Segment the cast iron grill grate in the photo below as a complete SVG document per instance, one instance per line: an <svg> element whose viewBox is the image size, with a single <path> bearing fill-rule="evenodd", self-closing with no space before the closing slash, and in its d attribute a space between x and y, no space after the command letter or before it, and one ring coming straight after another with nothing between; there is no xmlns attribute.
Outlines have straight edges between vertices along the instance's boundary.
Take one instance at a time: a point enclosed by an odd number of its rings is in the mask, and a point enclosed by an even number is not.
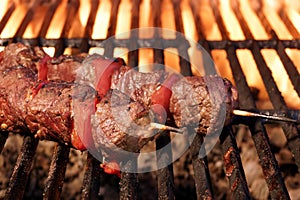
<svg viewBox="0 0 300 200"><path fill-rule="evenodd" d="M257 16L262 23L270 39L266 40L256 40L242 14L238 1L230 1L231 8L239 22L246 40L231 40L219 7L220 1L216 0L209 1L216 23L221 34L222 40L216 41L208 40L206 35L202 28L203 21L197 10L199 6L197 1L190 0L189 3L200 44L211 54L213 50L222 50L226 51L232 74L240 96L240 108L248 110L257 110L256 104L237 55L237 50L244 49L250 50L260 73L274 109L269 111L273 114L285 116L300 120L300 110L292 111L288 108L261 52L262 49L272 49L276 51L299 97L300 93L300 76L294 63L286 53L285 49L300 49L300 33L290 20L285 10L278 10L280 18L285 24L294 39L288 40L280 39L261 10L263 6L261 1L256 1L259 5L256 9ZM87 24L84 28L83 37L77 38L69 38L72 23L77 13L80 2L76 0L69 0L65 23L58 39L45 38L52 19L61 1L59 0L49 2L37 0L31 5L13 37L7 38L0 38L0 46L6 46L11 43L18 42L33 46L55 47L54 56L62 55L67 47L87 54L92 47L104 48L103 54L108 57L113 57L113 53L116 48L126 47L130 44L140 48L149 48L157 43L156 38L140 38L135 34L127 39L114 39L112 43L101 43L106 39L93 39L92 34L96 17L96 10L102 1L90 0L91 10L87 20ZM251 132L271 198L276 199L290 199L289 194L283 179L278 163L272 150L265 126L265 121L261 120L250 121L246 124ZM231 127L224 127L220 139L225 169L232 195L234 199L244 199L251 198L235 137L237 131ZM22 199L24 194L38 143L32 136L25 134L21 151L16 162L4 199ZM43 193L43 199L60 199L66 168L69 158L70 149L62 144L56 144ZM199 159L198 154L203 137L197 136L191 146L190 151L194 173L195 187L197 198L213 198L211 181L207 158ZM98 198L102 170L99 166L100 163L89 154L85 166L85 174L82 184L81 199L91 199ZM175 193L173 166L169 166L157 171L158 199L174 199ZM281 125L287 139L287 144L293 155L296 165L300 170L300 149L299 126L289 123L282 123ZM131 173L122 173L120 183L120 199L139 199L138 175ZM36 7L46 2L48 7L37 37L27 39L23 37L26 28L33 18ZM107 33L107 38L116 35L117 17L121 0L112 1L111 13ZM187 41L179 41L175 39L162 39L162 49L175 48L188 56L189 45ZM175 30L184 33L182 15L181 0L172 0L175 25ZM154 27L162 27L161 17L162 7L162 0L151 0ZM132 8L130 29L139 28L139 21L141 0L132 0ZM5 12L0 23L0 33L3 31L10 17L17 8L17 4L12 3ZM183 75L192 75L192 70L189 62L180 57L179 60L180 70ZM128 66L138 66L139 51L135 50L128 54ZM153 49L153 61L160 64L164 64L164 50ZM157 149L165 145L171 140L167 135L156 141ZM9 135L7 132L1 132L0 137L0 153L3 148ZM172 155L157 155L159 164L160 159L171 159ZM133 160L127 163L127 167L136 167L136 161ZM206 74L211 74L217 72L213 69L206 69Z"/></svg>

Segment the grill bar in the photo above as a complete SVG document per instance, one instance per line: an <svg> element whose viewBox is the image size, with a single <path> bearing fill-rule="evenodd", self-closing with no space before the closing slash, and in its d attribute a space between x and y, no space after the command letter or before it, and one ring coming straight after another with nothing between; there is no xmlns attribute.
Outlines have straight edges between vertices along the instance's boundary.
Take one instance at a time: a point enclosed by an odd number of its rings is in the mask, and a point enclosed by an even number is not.
<svg viewBox="0 0 300 200"><path fill-rule="evenodd" d="M61 2L61 0L57 0L48 8L50 9L48 9L43 22L39 33L38 36L42 39L43 37L44 39L46 35L50 24L53 17L57 8Z"/></svg>
<svg viewBox="0 0 300 200"><path fill-rule="evenodd" d="M100 168L100 162L96 159L89 153L88 153L87 157L87 161L85 167L85 173L81 191L82 191L81 198L82 200L97 199L99 193L100 183L100 177L103 172L103 169Z"/></svg>
<svg viewBox="0 0 300 200"><path fill-rule="evenodd" d="M7 10L0 23L0 33L2 32L6 24L10 18L16 7L15 3L13 2L12 2Z"/></svg>
<svg viewBox="0 0 300 200"><path fill-rule="evenodd" d="M35 11L36 13L36 10L37 6L41 3L40 0L36 0L27 12L26 15L23 20L16 33L14 37L16 39L21 38L33 17L34 13Z"/></svg>
<svg viewBox="0 0 300 200"><path fill-rule="evenodd" d="M295 91L300 95L300 77L295 65L285 51L286 48L300 49L300 42L299 33L283 9L277 12L294 38L293 40L280 40L273 29L262 11L263 4L258 0L254 2L261 5L252 9L256 11L271 40L255 40L241 12L240 7L237 1L230 0L231 7L240 24L246 39L241 41L231 41L219 8L219 0L210 1L215 19L221 33L222 41L208 41L202 27L202 20L198 11L200 6L195 0L190 0L189 4L192 10L199 42L211 54L212 50L217 49L226 50L234 78L241 97L241 109L256 110L255 103L237 57L237 49L250 49L257 64L275 110L274 113L280 112L290 118L287 107L282 97L262 55L261 49L274 49L278 54L294 86ZM61 55L67 47L77 48L82 52L88 52L91 46L104 48L104 56L112 57L116 47L127 47L129 43L132 48L150 48L155 45L163 48L175 48L188 58L189 42L176 39L165 39L159 45L155 37L162 37L156 32L154 39L147 39L139 38L137 34L131 35L129 39L115 39L108 43L102 43L103 39L91 39L94 24L97 12L90 12L83 38L68 38L74 17L76 16L79 5L79 0L72 0L68 2L67 18L59 39L44 39L52 19L61 0L54 1L48 9L41 29L37 38L27 39L21 38L33 16L33 11L39 0L29 10L13 38L0 38L0 44L5 46L11 42L20 41L33 46L38 45L55 47L55 56ZM289 198L278 164L271 149L263 121L258 120L248 123L252 134L270 192L272 198ZM233 130L227 126L220 137L223 150L224 162L229 181L232 194L234 198L250 198L249 192L234 136ZM68 161L69 147L58 145L54 154L44 194L44 199L51 198L58 199L61 192L62 182ZM198 199L204 197L213 198L207 159L198 159L199 148L201 144L201 139L198 135L191 148L191 152L193 156L192 162L195 174L196 191ZM99 177L103 172L99 166L99 162L88 154L85 176L82 187L82 199L87 199L98 196L100 182ZM158 171L158 197L164 199L174 199L174 181L172 165ZM138 199L138 178L136 173L122 173L120 184L120 199ZM300 163L300 150L299 127L289 124L283 124L282 126L288 140L288 144L295 157L296 163L299 169ZM122 0L112 1L110 24L106 38L115 35L120 4ZM184 33L180 0L172 0L175 19L175 27L178 32ZM161 27L161 1L151 0L154 27ZM131 29L139 27L140 0L132 0ZM183 75L192 75L190 63L180 56L180 68ZM17 6L11 4L0 23L0 33ZM128 65L133 66L138 66L138 50L128 53ZM164 51L159 49L154 49L154 63L164 64ZM167 134L156 141L157 149L169 143L170 138ZM158 164L171 158L173 154L161 154L157 153ZM9 133L0 134L0 152L2 150ZM91 10L96 10L104 1L91 0ZM136 159L127 162L125 167L133 169L137 167ZM216 74L215 69L205 69L207 74ZM8 190L7 197L12 193ZM63 164L59 161L64 159Z"/></svg>
<svg viewBox="0 0 300 200"><path fill-rule="evenodd" d="M171 142L169 132L164 132L166 133L161 135L156 141L156 148L157 166L159 169L157 172L158 192L158 199L175 199L174 190L174 183L173 168L172 164L167 163L171 163L172 157L172 151L171 147L167 149L165 146ZM161 147L162 148L165 147L164 151L160 151ZM162 168L160 165L167 166Z"/></svg>
<svg viewBox="0 0 300 200"><path fill-rule="evenodd" d="M189 58L188 52L187 51L189 47L189 46L188 42L184 41L181 41L176 35L176 39L180 41L181 45L179 45L177 46L178 50L179 51L181 56L179 58L180 69L180 73L184 76L190 76L192 75L191 66L190 62L189 62L183 58ZM178 0L172 0L173 7L174 11L175 21L176 31L181 33L185 33L184 32L181 10L180 5L180 1Z"/></svg>
<svg viewBox="0 0 300 200"><path fill-rule="evenodd" d="M196 189L197 199L204 199L208 198L209 199L213 199L213 195L210 176L208 167L207 158L208 157L200 158L199 155L199 151L203 142L203 137L197 134L194 139L193 144L192 142L190 150L192 157L192 163L194 171L195 177L195 185Z"/></svg>
<svg viewBox="0 0 300 200"><path fill-rule="evenodd" d="M23 142L23 144L21 148L21 151L16 162L14 170L10 179L9 185L6 192L4 199L9 200L22 199L23 195L25 191L28 178L31 170L32 164L36 150L38 144L38 140L31 136L25 136Z"/></svg>
<svg viewBox="0 0 300 200"><path fill-rule="evenodd" d="M70 148L62 144L57 144L55 147L54 153L52 159L47 180L44 188L43 199L60 199L60 197L64 180L65 173L67 164L69 160L69 156Z"/></svg>
<svg viewBox="0 0 300 200"><path fill-rule="evenodd" d="M284 197L286 199L290 199L282 177L281 176L278 164L272 152L270 147L269 140L262 122L258 121L249 126L261 164L266 181L268 185L269 191L272 198ZM241 109L256 109L255 102L253 98L242 71L240 64L236 55L236 51L234 47L231 46L227 48L227 53L230 64L239 94L240 98L240 105ZM225 26L221 26L224 25L223 18L219 17L216 20L223 37L228 38L227 34L227 30ZM214 1L214 5L213 6L218 9L214 10L216 16L220 16L219 12L218 3ZM256 53L260 54L260 51L253 51L254 57ZM248 36L251 36L249 29L247 27ZM261 67L261 63L257 62L258 60L256 60L257 64ZM257 46L254 41L253 47ZM258 61L264 62L263 58Z"/></svg>
<svg viewBox="0 0 300 200"><path fill-rule="evenodd" d="M291 21L287 15L286 10L285 12L284 8L280 8L282 9L279 9L278 14L283 22L284 22L285 26L287 27L293 38L300 38L300 34Z"/></svg>
<svg viewBox="0 0 300 200"><path fill-rule="evenodd" d="M280 58L284 64L284 66L294 87L294 88L300 98L300 77L299 73L296 68L295 66L285 51L283 44L279 40L277 47L277 51L279 55Z"/></svg>
<svg viewBox="0 0 300 200"><path fill-rule="evenodd" d="M138 199L138 177L136 173L121 172L121 179L119 184L120 186L120 200L125 200L130 199L134 200ZM124 167L126 171L136 171L137 169L137 158L135 157L128 157L128 161L125 163Z"/></svg>
<svg viewBox="0 0 300 200"><path fill-rule="evenodd" d="M279 167L277 162L271 150L268 137L264 127L261 121L257 121L249 127L254 141L263 171L267 182L271 197L277 199L275 198L283 197L287 199L289 198L289 196L282 177L280 173ZM227 53L230 63L236 84L238 90L240 95L240 107L243 109L256 109L255 102L253 98L249 87L247 83L239 62L236 55L236 50L233 48L229 48Z"/></svg>
<svg viewBox="0 0 300 200"><path fill-rule="evenodd" d="M80 51L83 52L88 53L90 46L88 41L91 39L92 34L95 20L97 12L90 12L86 26L85 25L84 35L80 45ZM92 11L97 9L99 5L99 1L97 0L91 0L91 9Z"/></svg>
<svg viewBox="0 0 300 200"><path fill-rule="evenodd" d="M234 137L233 132L231 127L225 127L220 137L220 142L222 145L223 158L225 167L226 175L229 179L230 188L234 199L251 199L251 198L248 187L243 168L237 145Z"/></svg>
<svg viewBox="0 0 300 200"><path fill-rule="evenodd" d="M160 167L160 165L165 165L164 163L171 163L172 157L172 150L167 148L167 151L162 152L158 150L167 145L171 141L170 137L169 132L165 132L161 137L156 140L156 147L157 167L162 168L157 171L158 194L158 199L175 199L174 188L174 181L173 166L170 164L163 168ZM154 11L153 18L153 22L155 27L161 27L162 24L161 19L161 0L152 0L152 6ZM164 57L163 50L159 49L153 49L154 58L153 62L160 65L154 65L155 69L162 69L162 65L164 65ZM155 46L161 47L162 45L159 38ZM153 37L161 37L161 33L155 32Z"/></svg>
<svg viewBox="0 0 300 200"><path fill-rule="evenodd" d="M66 46L65 43L65 39L68 38L69 32L70 31L73 20L75 17L78 11L79 5L79 0L71 0L68 2L67 9L67 17L63 28L61 33L60 38L58 43L56 43L54 56L57 57L62 54L63 54L64 51Z"/></svg>
<svg viewBox="0 0 300 200"><path fill-rule="evenodd" d="M3 149L5 144L8 137L8 135L9 133L5 131L6 132L2 131L1 133L0 131L0 155Z"/></svg>

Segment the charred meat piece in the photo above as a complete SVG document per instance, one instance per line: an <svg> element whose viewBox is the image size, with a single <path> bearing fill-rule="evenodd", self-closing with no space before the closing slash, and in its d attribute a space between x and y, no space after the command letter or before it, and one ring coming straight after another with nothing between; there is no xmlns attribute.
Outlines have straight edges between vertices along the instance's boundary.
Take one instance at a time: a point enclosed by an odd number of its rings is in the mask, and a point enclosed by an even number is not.
<svg viewBox="0 0 300 200"><path fill-rule="evenodd" d="M42 49L37 47L33 48L18 43L9 45L1 54L0 69L0 122L2 130L14 132L30 132L40 139L46 139L58 141L64 143L70 144L73 120L72 111L72 101L74 97L79 100L83 99L82 95L73 95L74 91L75 83L66 81L62 76L58 80L53 76L58 73L51 72L52 68L58 64L65 69L64 63L69 66L69 61L62 60L53 64L50 57L45 54ZM90 86L84 86L80 93L95 94L95 92ZM39 73L45 69L49 71L43 75L50 76L50 79L43 80L39 80ZM73 63L77 63L76 66L79 66L80 57L78 62L74 58L72 62L73 69L67 74L65 73L66 77L75 71ZM88 99L85 96L84 100Z"/></svg>
<svg viewBox="0 0 300 200"><path fill-rule="evenodd" d="M97 55L62 56L58 58L51 58L39 47L31 48L18 43L9 45L0 55L0 129L15 132L27 131L35 134L37 138L53 140L69 144L78 149L83 150L87 146L94 146L103 148L109 151L111 147L122 149L126 151L137 152L155 135L155 131L148 128L151 122L165 123L166 117L175 120L177 127L193 127L199 133L209 134L216 127L226 125L230 122L232 111L236 107L237 93L229 81L216 76L202 77L178 77L163 71L157 71L149 73L141 73L127 66L120 60L113 60ZM163 116L162 110L167 114Z"/></svg>
<svg viewBox="0 0 300 200"><path fill-rule="evenodd" d="M104 153L115 154L114 151L117 152L129 151L130 152L137 152L150 140L154 134L153 130L149 129L149 125L151 120L149 114L149 109L145 108L142 104L137 101L133 101L129 96L117 90L111 90L97 105L97 109L95 114L92 118L93 130L93 136L95 147L101 149Z"/></svg>
<svg viewBox="0 0 300 200"><path fill-rule="evenodd" d="M218 76L199 77L196 76L192 77L185 77L172 86L172 96L170 100L170 110L177 126L180 127L189 127L194 129L198 133L207 135L224 126L229 124L231 120L232 110L237 107L237 92L236 90L229 81Z"/></svg>

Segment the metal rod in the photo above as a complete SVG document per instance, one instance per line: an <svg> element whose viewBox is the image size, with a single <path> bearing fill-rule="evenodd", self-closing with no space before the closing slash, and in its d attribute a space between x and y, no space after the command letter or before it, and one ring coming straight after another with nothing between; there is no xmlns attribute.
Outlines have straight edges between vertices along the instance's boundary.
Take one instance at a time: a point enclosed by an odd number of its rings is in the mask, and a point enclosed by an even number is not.
<svg viewBox="0 0 300 200"><path fill-rule="evenodd" d="M85 166L85 172L82 188L81 200L95 199L99 199L100 178L100 174L103 173L103 169L100 166L100 162L96 159L89 153L88 152L87 158L87 162Z"/></svg>
<svg viewBox="0 0 300 200"><path fill-rule="evenodd" d="M192 163L194 172L194 176L196 191L197 199L214 199L211 180L208 164L207 157L201 158L199 157L199 153L201 146L203 143L203 136L197 134L194 139L191 145L190 150L191 155L192 159Z"/></svg>
<svg viewBox="0 0 300 200"><path fill-rule="evenodd" d="M235 199L251 199L251 198L244 171L239 153L239 149L237 146L237 144L233 134L232 128L233 127L229 126L224 128L221 135L220 136L220 142L222 146L223 158L225 169L226 175L228 178L232 195Z"/></svg>
<svg viewBox="0 0 300 200"><path fill-rule="evenodd" d="M7 131L0 131L0 155L3 149L5 144L8 137L9 132Z"/></svg>
<svg viewBox="0 0 300 200"><path fill-rule="evenodd" d="M8 188L7 189L4 199L6 200L13 199L11 200L18 199L22 199L23 196L26 188L27 183L30 173L36 150L39 141L32 136L25 136L21 150L14 168L14 170L10 179Z"/></svg>
<svg viewBox="0 0 300 200"><path fill-rule="evenodd" d="M66 146L61 144L57 144L55 148L51 163L47 180L45 186L43 195L43 199L60 199L60 197L64 180L65 173L68 161L69 161L69 156L70 148Z"/></svg>

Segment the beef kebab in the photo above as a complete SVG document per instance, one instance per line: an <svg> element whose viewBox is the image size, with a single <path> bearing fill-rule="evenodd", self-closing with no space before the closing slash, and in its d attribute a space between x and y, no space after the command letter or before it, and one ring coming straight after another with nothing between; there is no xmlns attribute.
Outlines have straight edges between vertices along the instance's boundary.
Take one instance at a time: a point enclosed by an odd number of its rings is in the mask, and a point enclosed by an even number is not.
<svg viewBox="0 0 300 200"><path fill-rule="evenodd" d="M125 65L122 59L111 60L98 55L88 55L68 56L64 55L58 58L53 58L49 56L39 47L32 48L19 43L8 45L0 55L0 118L1 130L15 132L27 131L42 139L53 140L67 144L82 151L89 145L109 151L114 147L118 147L130 152L138 152L147 142L155 137L157 131L152 124L162 124L156 129L164 129L169 127L163 125L167 119L172 119L179 128L193 125L196 132L203 134L208 134L212 131L212 124L223 125L230 123L232 112L237 106L237 92L229 81L218 76L200 77L183 77L163 71L156 71L148 73L141 73ZM223 121L218 118L219 112L225 112L225 117ZM222 104L226 106L226 110L222 110Z"/></svg>

